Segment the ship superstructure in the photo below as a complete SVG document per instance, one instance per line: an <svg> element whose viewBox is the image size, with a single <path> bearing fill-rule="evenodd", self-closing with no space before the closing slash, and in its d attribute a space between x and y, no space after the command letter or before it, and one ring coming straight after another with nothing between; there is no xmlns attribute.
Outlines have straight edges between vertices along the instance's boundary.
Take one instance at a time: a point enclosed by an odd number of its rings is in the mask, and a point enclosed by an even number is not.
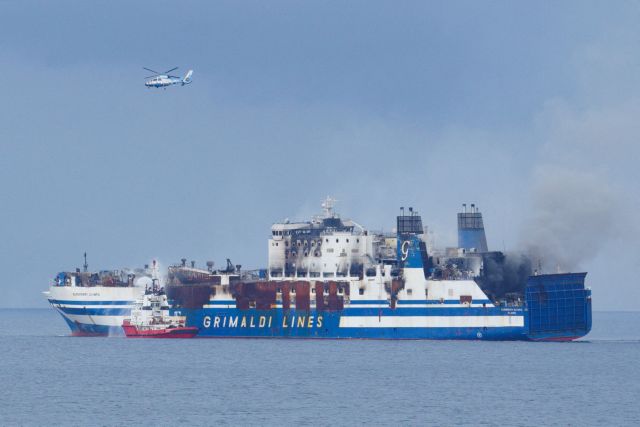
<svg viewBox="0 0 640 427"><path fill-rule="evenodd" d="M364 269L376 264L374 248L380 245L379 236L370 234L361 226L351 220L342 219L334 210L334 199L328 198L322 203L323 215L313 217L311 221L301 222L292 222L286 221L274 224L271 229L272 236L269 240L268 274L270 278L275 279L286 277L301 277L326 279L360 275Z"/></svg>

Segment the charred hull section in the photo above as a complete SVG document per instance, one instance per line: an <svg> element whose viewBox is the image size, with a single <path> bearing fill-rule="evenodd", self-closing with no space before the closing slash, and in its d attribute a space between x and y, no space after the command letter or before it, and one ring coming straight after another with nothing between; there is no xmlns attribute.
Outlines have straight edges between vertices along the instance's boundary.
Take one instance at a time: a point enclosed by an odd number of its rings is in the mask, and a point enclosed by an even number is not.
<svg viewBox="0 0 640 427"><path fill-rule="evenodd" d="M310 311L312 304L317 311L338 311L344 309L345 295L348 299L348 286L344 283L332 281L328 282L286 281L279 282L273 281L261 281L263 282L243 283L232 288L232 294L235 298L237 309L246 310L253 308L257 310L268 310L273 308L280 307L284 310L294 309Z"/></svg>
<svg viewBox="0 0 640 427"><path fill-rule="evenodd" d="M166 290L167 296L173 308L185 308L192 309L201 308L209 301L210 297L214 294L215 290L212 285L204 284L200 284L196 285L167 285Z"/></svg>
<svg viewBox="0 0 640 427"><path fill-rule="evenodd" d="M332 281L325 282L317 281L254 281L247 282L236 280L225 286L209 284L177 285L168 285L166 289L167 295L174 308L199 309L210 303L218 295L227 295L234 299L230 302L239 310L269 310L279 308L286 310L294 309L301 310L334 311L342 311L350 299L350 287L348 282ZM394 281L394 288L396 293L401 287L400 281Z"/></svg>

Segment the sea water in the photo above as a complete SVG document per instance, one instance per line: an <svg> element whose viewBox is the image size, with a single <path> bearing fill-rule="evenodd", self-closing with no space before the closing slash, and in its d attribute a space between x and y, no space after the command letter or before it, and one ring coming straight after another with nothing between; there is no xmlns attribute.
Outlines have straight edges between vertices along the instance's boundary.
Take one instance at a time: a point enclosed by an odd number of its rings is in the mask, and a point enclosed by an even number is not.
<svg viewBox="0 0 640 427"><path fill-rule="evenodd" d="M155 340L116 338L74 338L59 315L50 309L16 310L0 309L0 425L284 425L500 425L511 426L556 425L640 425L640 312L594 312L593 331L583 341L566 343L344 340L226 339Z"/></svg>

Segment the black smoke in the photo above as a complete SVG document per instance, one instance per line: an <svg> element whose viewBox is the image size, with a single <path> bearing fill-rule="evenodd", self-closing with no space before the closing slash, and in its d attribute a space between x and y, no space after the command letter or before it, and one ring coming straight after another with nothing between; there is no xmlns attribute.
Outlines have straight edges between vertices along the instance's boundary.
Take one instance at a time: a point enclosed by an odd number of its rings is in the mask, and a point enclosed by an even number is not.
<svg viewBox="0 0 640 427"><path fill-rule="evenodd" d="M518 295L523 295L528 277L533 273L533 263L530 257L523 254L515 253L505 254L502 252L490 252L483 255L483 266L480 275L477 280L483 291L492 299L496 300Z"/></svg>

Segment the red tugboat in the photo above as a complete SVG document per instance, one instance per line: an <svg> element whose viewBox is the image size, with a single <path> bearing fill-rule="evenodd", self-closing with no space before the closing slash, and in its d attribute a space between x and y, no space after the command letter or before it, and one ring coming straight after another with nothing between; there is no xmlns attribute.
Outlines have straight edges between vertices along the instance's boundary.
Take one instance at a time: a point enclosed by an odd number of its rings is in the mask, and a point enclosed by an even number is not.
<svg viewBox="0 0 640 427"><path fill-rule="evenodd" d="M166 295L163 288L159 288L157 284L157 280L155 278L151 289L146 289L142 299L137 301L131 312L131 319L124 319L122 326L127 337L134 338L191 338L198 334L199 329L196 327L188 327L184 324L186 320L185 316L171 316L168 311L170 309Z"/></svg>

